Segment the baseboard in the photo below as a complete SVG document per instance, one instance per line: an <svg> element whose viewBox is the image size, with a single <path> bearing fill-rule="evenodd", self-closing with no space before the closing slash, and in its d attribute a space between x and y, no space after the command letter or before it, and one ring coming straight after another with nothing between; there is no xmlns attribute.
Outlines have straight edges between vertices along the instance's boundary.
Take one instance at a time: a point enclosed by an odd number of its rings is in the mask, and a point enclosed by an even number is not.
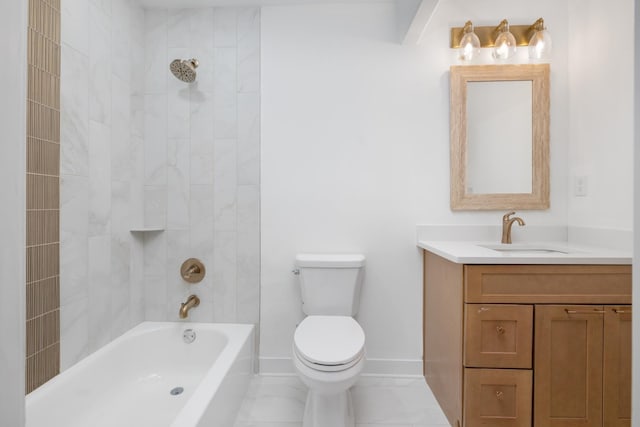
<svg viewBox="0 0 640 427"><path fill-rule="evenodd" d="M367 358L363 372L363 375L382 376L422 376L423 370L423 364L421 359L373 359ZM279 375L294 374L293 361L288 357L276 358L278 357L259 357L260 375L270 375L275 374Z"/></svg>

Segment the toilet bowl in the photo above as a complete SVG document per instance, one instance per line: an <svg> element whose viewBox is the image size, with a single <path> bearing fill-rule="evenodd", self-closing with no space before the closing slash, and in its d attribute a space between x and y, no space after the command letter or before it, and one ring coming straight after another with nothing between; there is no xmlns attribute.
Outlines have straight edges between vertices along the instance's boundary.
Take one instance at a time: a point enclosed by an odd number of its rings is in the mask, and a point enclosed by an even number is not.
<svg viewBox="0 0 640 427"><path fill-rule="evenodd" d="M354 385L362 371L365 362L364 333L359 324L351 316L331 316L313 315L305 318L296 329L294 336L293 351L294 367L302 381L309 388L302 427L354 427L355 419L349 389Z"/></svg>

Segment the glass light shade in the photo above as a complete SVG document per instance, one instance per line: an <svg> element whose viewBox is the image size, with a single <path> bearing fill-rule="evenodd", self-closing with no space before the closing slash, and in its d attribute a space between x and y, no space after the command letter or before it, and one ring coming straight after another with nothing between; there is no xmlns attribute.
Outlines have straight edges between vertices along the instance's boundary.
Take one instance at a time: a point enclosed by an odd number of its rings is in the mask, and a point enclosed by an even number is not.
<svg viewBox="0 0 640 427"><path fill-rule="evenodd" d="M551 52L552 48L552 42L551 37L549 33L545 28L535 33L530 40L528 49L529 53L529 58L535 60L546 60L550 59Z"/></svg>
<svg viewBox="0 0 640 427"><path fill-rule="evenodd" d="M499 34L494 42L495 46L493 50L493 58L495 59L506 60L512 58L516 53L516 42L515 38L512 33L508 29L508 27L505 27L505 30Z"/></svg>
<svg viewBox="0 0 640 427"><path fill-rule="evenodd" d="M470 61L472 60L480 54L480 41L477 35L472 30L465 33L460 42L459 57L461 60Z"/></svg>

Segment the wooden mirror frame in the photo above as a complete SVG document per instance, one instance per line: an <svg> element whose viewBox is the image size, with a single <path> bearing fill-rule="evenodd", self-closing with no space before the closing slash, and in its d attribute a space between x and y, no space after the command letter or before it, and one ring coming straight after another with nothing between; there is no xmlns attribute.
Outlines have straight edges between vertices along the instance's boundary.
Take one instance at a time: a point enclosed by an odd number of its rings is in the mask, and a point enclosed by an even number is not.
<svg viewBox="0 0 640 427"><path fill-rule="evenodd" d="M450 204L452 210L548 209L550 205L549 162L550 82L550 64L525 64L523 65L496 65L452 66L450 70L450 127L451 183ZM532 81L532 193L506 193L470 194L466 192L467 184L466 166L467 162L467 82L490 82L501 81Z"/></svg>

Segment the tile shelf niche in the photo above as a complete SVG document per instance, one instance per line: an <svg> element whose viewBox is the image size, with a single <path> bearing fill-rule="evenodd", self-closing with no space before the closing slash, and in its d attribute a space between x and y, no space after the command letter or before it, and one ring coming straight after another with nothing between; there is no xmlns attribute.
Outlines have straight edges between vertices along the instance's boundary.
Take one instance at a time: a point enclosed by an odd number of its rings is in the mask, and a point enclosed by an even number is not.
<svg viewBox="0 0 640 427"><path fill-rule="evenodd" d="M131 233L136 233L155 232L160 232L165 231L165 227L159 226L155 227L132 227L130 230Z"/></svg>

